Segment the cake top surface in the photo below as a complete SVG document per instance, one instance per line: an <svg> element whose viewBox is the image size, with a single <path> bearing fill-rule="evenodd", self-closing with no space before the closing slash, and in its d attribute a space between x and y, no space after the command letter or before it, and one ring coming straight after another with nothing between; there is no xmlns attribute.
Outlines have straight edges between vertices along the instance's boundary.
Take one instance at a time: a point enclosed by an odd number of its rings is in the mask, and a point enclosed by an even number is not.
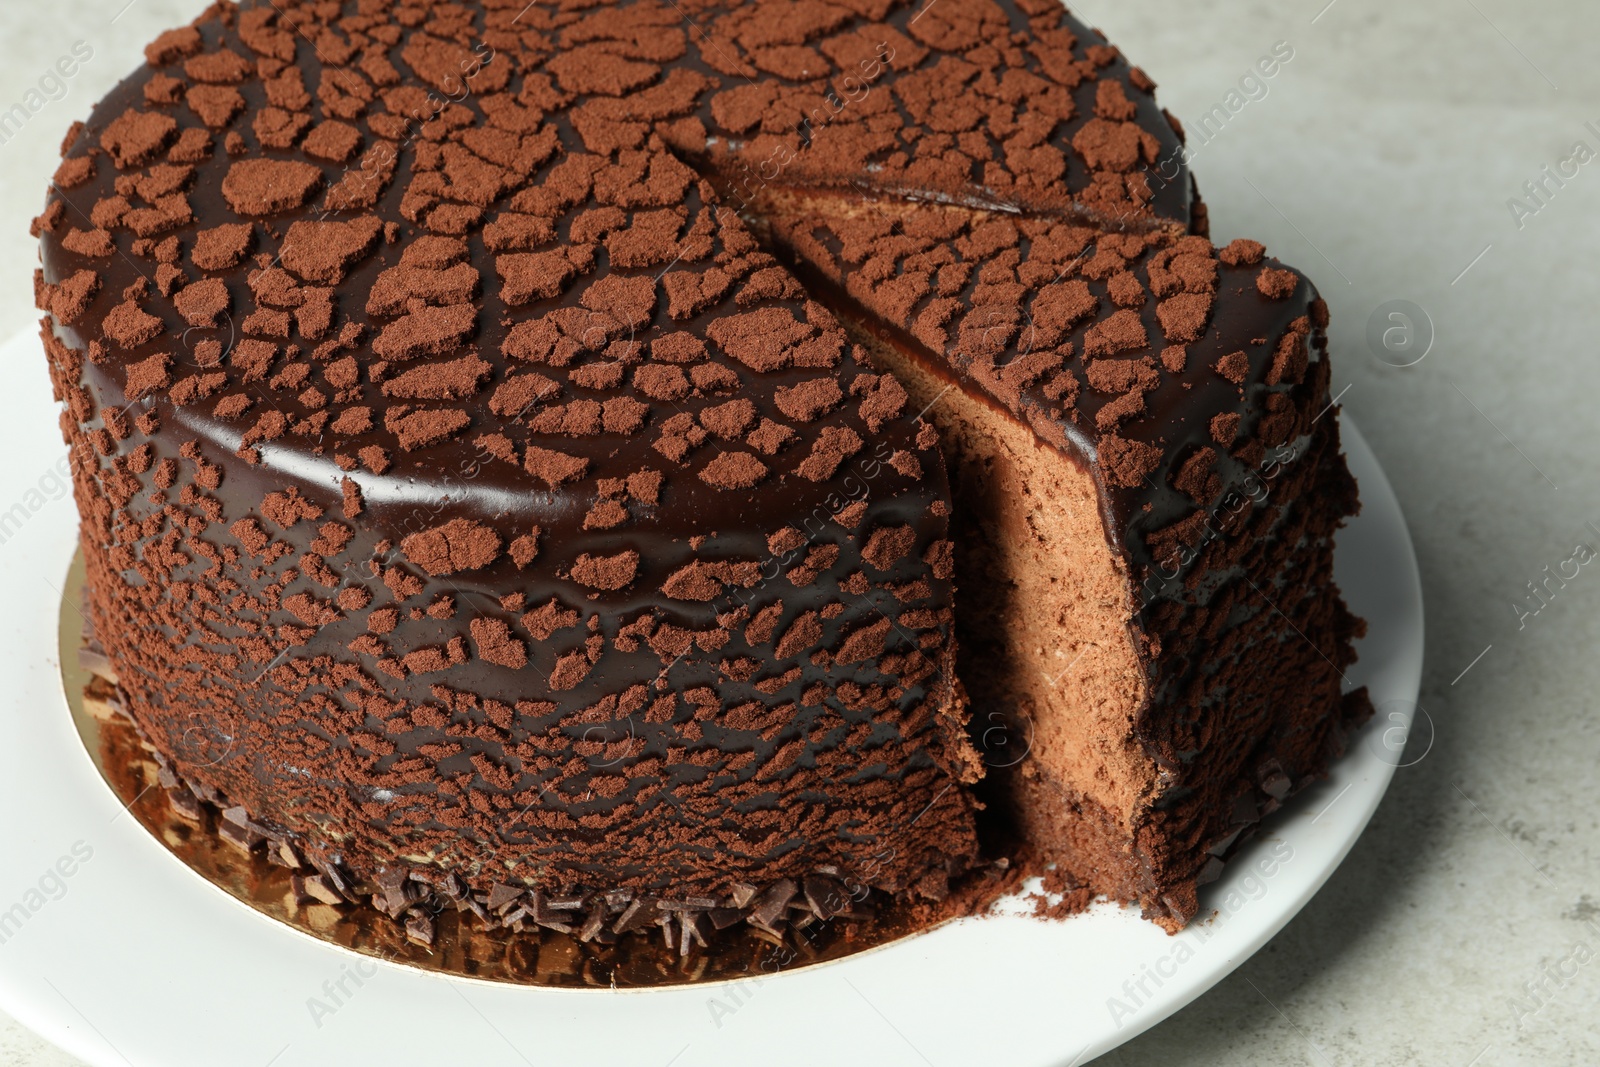
<svg viewBox="0 0 1600 1067"><path fill-rule="evenodd" d="M675 144L697 154L705 132L711 159L723 145L735 150L734 196L753 183L846 185L956 203L1048 212L1117 228L1144 228L1161 220L1181 230L1189 224L1190 190L1178 128L1153 100L1154 82L1096 32L1080 24L1054 0L958 0L957 4L856 0L840 3L762 2L688 4L689 42L707 71L721 80L692 120L669 127Z"/></svg>
<svg viewBox="0 0 1600 1067"><path fill-rule="evenodd" d="M887 3L633 4L225 4L147 47L148 66L113 92L69 141L42 224L48 309L133 405L168 401L186 429L272 471L314 472L318 456L338 464L346 497L394 507L453 492L471 517L532 496L535 525L608 530L657 505L670 482L675 516L655 515L683 537L707 531L728 510L769 520L822 501L865 442L889 432L895 456L911 456L900 387L861 364L831 320L758 245L688 163L718 172L736 200L752 180L845 183L1142 220L1186 211L1187 197L1154 201L1142 169L1171 147L1145 77L1053 3L952 2L927 11ZM916 480L919 463L900 458L895 473Z"/></svg>
<svg viewBox="0 0 1600 1067"><path fill-rule="evenodd" d="M773 225L776 238L905 339L945 358L950 369L1057 447L1098 466L1107 490L1112 526L1138 563L1176 578L1184 569L1168 565L1226 510L1228 494L1289 462L1298 440L1311 432L1306 395L1316 389L1316 329L1326 325L1327 309L1307 278L1267 256L1260 243L1240 239L1219 250L1204 238L1158 231L1110 233L1054 218L995 212L860 203L840 206L797 197L784 206Z"/></svg>
<svg viewBox="0 0 1600 1067"><path fill-rule="evenodd" d="M690 33L654 7L588 10L489 5L385 8L360 16L318 6L218 8L192 26L166 33L146 49L151 66L122 84L71 139L43 225L47 307L101 376L121 389L129 418L158 400L185 431L234 453L259 470L266 516L287 523L310 512L284 484L321 480L344 497L346 514L386 508L406 558L432 575L475 569L506 553L522 565L548 541L601 544L644 526L672 540L736 529L770 535L828 504L871 440L886 446L879 497L919 485L932 453L918 441L900 386L860 362L841 331L648 125L617 126L616 107L647 112L652 96L692 83L658 118L691 113L712 82L680 65ZM622 594L650 570L621 542L571 559L565 575L594 595ZM667 593L703 600L704 574L656 574ZM486 528L510 509L529 521L519 537L503 537ZM449 498L437 525L414 529L417 504ZM650 90L617 69L651 62Z"/></svg>

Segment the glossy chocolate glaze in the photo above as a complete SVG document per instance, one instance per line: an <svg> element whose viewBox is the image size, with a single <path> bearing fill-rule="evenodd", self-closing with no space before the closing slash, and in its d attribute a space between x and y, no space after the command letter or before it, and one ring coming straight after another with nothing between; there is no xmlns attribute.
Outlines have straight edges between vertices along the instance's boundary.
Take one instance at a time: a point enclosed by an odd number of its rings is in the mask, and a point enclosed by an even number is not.
<svg viewBox="0 0 1600 1067"><path fill-rule="evenodd" d="M186 772L302 842L312 859L366 877L400 866L485 891L501 881L570 893L614 888L725 903L812 872L899 894L937 897L976 857L968 784L978 773L953 679L947 490L934 436L735 217L755 179L971 206L1171 241L1196 222L1189 180L1150 181L1180 145L1139 72L1052 2L836 7L623 4L592 10L346 6L336 27L308 5L226 5L151 46L152 67L123 82L72 137L41 227L48 343L72 452L96 619L140 725L185 768L185 736L225 737L228 761L188 758ZM1146 393L1146 417L1121 437L1159 450L1161 463L1105 494L1107 534L1126 547L1135 586L1162 560L1150 540L1195 511L1168 482L1219 413L1244 413L1238 440L1258 440L1257 408L1293 388L1297 411L1326 390L1325 363L1299 385L1266 384L1275 344L1316 302L1307 282L1265 306L1250 269L1225 274L1187 368ZM1062 451L1104 466L1093 420L1108 400L1084 394L1070 412L1028 383L996 398ZM200 260L201 231L248 221L253 261ZM1216 378L1210 359L1245 346L1244 389ZM957 345L945 354L972 389L993 391ZM1226 488L1260 460L1247 454L1218 460ZM1027 352L985 352L990 378ZM1159 588L1141 613L1186 595Z"/></svg>
<svg viewBox="0 0 1600 1067"><path fill-rule="evenodd" d="M400 863L456 873L480 890L501 879L569 890L622 886L658 894L720 897L731 887L831 868L879 890L935 894L972 859L971 803L951 779L971 775L949 670L949 570L934 562L948 519L935 444L845 343L842 333L657 144L596 158L596 169L641 166L679 182L653 211L682 209L677 247L634 269L616 265L614 247L599 248L592 280L543 299L508 301L481 236L467 235L476 321L470 335L398 368L477 355L489 380L467 396L415 408L467 413L470 430L407 451L381 417L387 398L375 348L397 317L365 314L361 305L424 231L404 201L441 121L401 147L399 170L370 211L399 229L339 272L333 326L280 348L264 381L247 382L234 366L266 276L283 272L282 242L295 223L330 218L316 197L254 223L255 270L189 271L169 302L148 287L162 253L114 226L115 255L80 255L66 241L127 180L103 150L107 128L128 109L146 110L151 74L142 71L111 93L76 137L68 159L93 158L93 177L53 196L41 238L47 284L90 270L100 283L92 299L53 323L56 382L78 417L72 440L97 622L142 726L173 751L198 718L243 737L227 762L186 768L269 823L301 835L313 856L364 874ZM515 325L566 313L578 317L568 367L598 369L590 387L568 382L559 400L638 398L620 385L668 335L697 344L740 316L765 315L753 339L711 342L688 369L718 368L677 397L640 399L641 425L583 436L534 431L493 407L494 387L528 364L502 351ZM756 485L735 487L707 472L722 450L710 436L679 465L660 449L668 419L699 416L736 398L790 437ZM223 192L239 158L292 158L318 168L333 187L342 173L300 150L229 153L221 136L181 185L195 221L162 229L188 253L196 230L241 218ZM500 549L479 566L430 576L406 552L407 539L461 521L492 530ZM496 456L473 434L500 430L588 462L585 474L554 487ZM262 409L310 418L331 393L334 410L374 409L369 429L244 440ZM548 243L571 246L585 212L642 198L630 181L618 181L556 214ZM257 518L283 562L212 565L195 542L238 552L237 522ZM100 331L130 285L160 333L123 348ZM227 286L229 310L211 326L191 326L175 298L207 276ZM673 271L692 279L711 270L744 282L689 313L672 304ZM561 153L512 185L538 190L554 167L587 155L564 112L540 126ZM594 506L642 470L665 473L654 501L627 488L624 521L596 529ZM498 621L527 651L526 667L490 662L469 622ZM789 416L777 399L823 372L844 390L820 409ZM630 582L608 589L574 577L585 559L638 553ZM249 52L227 12L199 22L198 53ZM553 600L583 621L531 642L516 617ZM618 278L660 283L647 316L596 295ZM718 592L667 590L693 564L741 568ZM358 379L310 403L291 393L349 356ZM263 502L292 488L319 515L276 528ZM350 525L349 541L323 559L330 586L305 565L330 520ZM351 655L375 611L399 607L381 655ZM166 461L220 471L219 485L158 484ZM261 82L245 77L235 134L272 104ZM166 382L142 393L128 375L161 353L172 357ZM188 375L225 373L198 404L173 401ZM212 601L186 621L187 602L150 603L159 584ZM320 345L303 380L273 390L270 378ZM537 527L538 557L519 566L508 546ZM374 571L419 579L421 592L397 598ZM556 678L571 657L598 659L571 685ZM327 350L344 321L367 325L359 341ZM372 445L388 451L387 469L349 461ZM153 550L167 533L191 550L183 560ZM243 419L215 414L233 396L251 401ZM313 50L298 48L295 61L316 86ZM380 668L431 654L433 670ZM343 483L359 488L360 514L344 510ZM482 95L476 90L450 106L470 113ZM148 433L126 425L144 415L159 421ZM871 535L904 529L881 548ZM191 54L164 65L181 74Z"/></svg>

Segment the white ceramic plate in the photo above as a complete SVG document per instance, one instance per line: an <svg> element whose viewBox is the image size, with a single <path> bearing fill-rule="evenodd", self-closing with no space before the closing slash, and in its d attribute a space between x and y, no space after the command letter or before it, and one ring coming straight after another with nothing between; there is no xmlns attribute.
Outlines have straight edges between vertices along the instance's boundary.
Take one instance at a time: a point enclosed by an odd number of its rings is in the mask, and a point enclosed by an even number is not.
<svg viewBox="0 0 1600 1067"><path fill-rule="evenodd" d="M191 873L121 809L79 741L61 690L56 633L60 589L76 544L76 518L40 344L26 335L0 347L0 359L16 389L0 432L0 649L0 813L0 1005L36 1031L97 1067L174 1067L409 1064L751 1065L814 1067L822 1050L836 1063L941 1067L988 1062L998 1040L1016 1067L1081 1064L1168 1016L1217 982L1282 928L1337 867L1373 813L1398 762L1418 691L1423 653L1423 616L1417 567L1400 508L1380 468L1355 428L1345 422L1345 441L1365 510L1338 541L1337 576L1354 610L1371 624L1350 682L1368 685L1380 712L1325 783L1295 798L1202 896L1202 914L1216 914L1175 937L1109 904L1062 923L1007 917L963 921L841 961L758 980L641 991L550 990L453 980L371 960L300 935L250 910Z"/></svg>

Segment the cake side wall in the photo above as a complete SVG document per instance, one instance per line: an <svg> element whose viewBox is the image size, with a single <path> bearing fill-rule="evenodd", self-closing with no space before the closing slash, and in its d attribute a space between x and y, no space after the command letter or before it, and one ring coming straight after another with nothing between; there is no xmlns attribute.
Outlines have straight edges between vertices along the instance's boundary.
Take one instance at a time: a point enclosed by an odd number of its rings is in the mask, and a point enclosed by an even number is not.
<svg viewBox="0 0 1600 1067"><path fill-rule="evenodd" d="M260 821L288 831L308 854L365 875L399 864L441 879L453 871L475 888L533 882L555 891L625 886L673 895L719 895L740 880L795 876L830 865L878 889L939 895L943 879L964 869L972 850L970 804L949 778L970 775L958 748L966 743L942 648L949 614L919 609L913 596L886 618L874 601L898 602L867 584L847 605L832 577L792 573L815 548L836 547L863 574L862 538L823 513L815 539L771 558L772 581L709 608L731 625L694 619L692 606L663 600L635 614L600 610L566 594L537 601L540 579L508 565L398 599L384 580L383 529L358 522L341 552L329 553L327 523L304 519L279 530L236 497L208 492L203 483L229 460L147 421L163 404L143 409L148 435L136 425L103 457L105 407L97 418L67 418L94 620L137 721L183 776L220 790ZM67 378L83 360L51 334L52 362L79 412L93 411L102 389ZM484 622L527 636L528 661L516 669L485 659ZM932 501L863 500L862 521L899 517ZM577 685L565 685L559 671L599 649L595 668ZM270 535L246 546L224 531L241 520ZM306 483L300 497L332 518L339 505ZM406 676L397 679L375 663L378 640ZM307 626L308 604L330 604L335 617ZM885 573L902 594L929 576ZM498 600L518 596L537 620L505 609ZM863 630L880 644L871 662L860 659ZM254 469L222 479L240 497ZM387 611L399 619L378 638L371 619ZM525 630L558 622L542 636Z"/></svg>
<svg viewBox="0 0 1600 1067"><path fill-rule="evenodd" d="M1146 911L1179 925L1195 913L1194 889L1216 877L1237 843L1290 795L1320 777L1343 750L1345 736L1371 713L1364 691L1345 695L1344 674L1355 659L1352 643L1365 629L1349 612L1332 577L1336 531L1357 508L1356 489L1340 453L1337 421L1331 412L1307 433L1283 446L1287 459L1228 532L1205 548L1198 572L1232 576L1206 596L1167 602L1155 611L1148 631L1165 649L1167 667L1139 729L1167 773L1166 792L1139 831L1140 850L1155 877L1145 896Z"/></svg>

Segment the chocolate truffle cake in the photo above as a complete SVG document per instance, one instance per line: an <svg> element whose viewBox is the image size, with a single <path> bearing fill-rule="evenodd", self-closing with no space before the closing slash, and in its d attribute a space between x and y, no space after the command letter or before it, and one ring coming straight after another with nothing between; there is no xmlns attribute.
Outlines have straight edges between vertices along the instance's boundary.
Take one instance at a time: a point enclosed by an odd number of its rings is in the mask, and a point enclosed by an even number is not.
<svg viewBox="0 0 1600 1067"><path fill-rule="evenodd" d="M997 856L1030 855L1176 929L1243 830L1329 763L1362 702L1339 695L1357 624L1331 584L1332 533L1357 506L1328 396L1324 306L1307 280L1244 240L1216 250L1181 159L1181 131L1154 103L1151 80L1050 0L775 2L293 2L220 4L146 48L147 63L70 132L41 218L43 334L72 457L92 623L131 716L163 760L180 801L222 807L226 834L299 870L310 897L373 904L430 937L422 900L444 897L489 923L543 925L602 940L661 926L684 952L736 922L780 935L789 923L868 914L870 894L934 902Z"/></svg>

